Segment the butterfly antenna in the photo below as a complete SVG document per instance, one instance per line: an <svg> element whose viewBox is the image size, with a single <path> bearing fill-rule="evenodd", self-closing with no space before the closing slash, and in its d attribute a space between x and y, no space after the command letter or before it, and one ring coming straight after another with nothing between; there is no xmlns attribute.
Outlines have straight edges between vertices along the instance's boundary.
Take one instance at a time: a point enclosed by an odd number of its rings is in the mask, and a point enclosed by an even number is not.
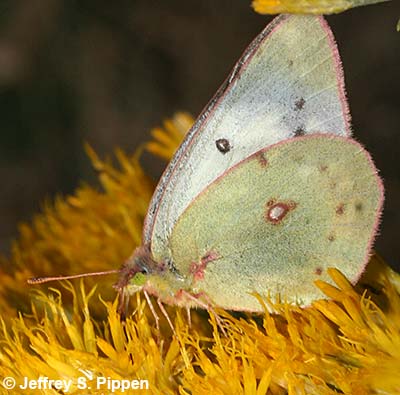
<svg viewBox="0 0 400 395"><path fill-rule="evenodd" d="M79 278L88 277L100 276L119 273L121 269L116 269L112 270L96 272L71 275L53 276L41 277L37 277L29 278L27 281L28 284L41 284L54 281L62 280L66 280Z"/></svg>

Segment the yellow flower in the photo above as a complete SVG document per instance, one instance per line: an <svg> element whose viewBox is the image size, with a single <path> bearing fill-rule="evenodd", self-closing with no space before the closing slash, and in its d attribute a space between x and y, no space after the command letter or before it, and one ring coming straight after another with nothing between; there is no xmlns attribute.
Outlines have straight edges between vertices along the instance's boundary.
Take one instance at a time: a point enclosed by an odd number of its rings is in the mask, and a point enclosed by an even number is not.
<svg viewBox="0 0 400 395"><path fill-rule="evenodd" d="M167 160L171 159L175 151L180 144L185 134L190 128L195 120L187 113L180 112L175 114L173 118L164 121L164 128L158 127L151 130L151 134L154 140L147 143L145 147L148 151Z"/></svg>
<svg viewBox="0 0 400 395"><path fill-rule="evenodd" d="M302 14L326 14L339 13L354 7L382 2L388 0L253 0L252 5L255 11L261 14L295 13Z"/></svg>
<svg viewBox="0 0 400 395"><path fill-rule="evenodd" d="M21 237L13 244L10 262L3 260L2 281L0 288L0 297L12 301L14 309L9 310L5 317L13 316L17 310L26 312L30 304L27 296L32 288L26 284L26 279L30 277L82 273L119 268L121 264L141 241L141 229L148 203L154 188L154 183L143 172L139 164L139 151L130 157L117 149L116 154L120 168L114 168L108 161L102 162L88 145L86 148L95 168L98 172L103 191L99 191L87 185L80 186L74 195L64 198L58 197L53 204L47 203L44 207L43 213L35 217L31 225L23 224L19 227ZM115 279L97 279L89 280L90 285L98 282L102 289L110 291L105 295L111 297L115 294L111 286ZM8 307L8 302L2 304Z"/></svg>
<svg viewBox="0 0 400 395"><path fill-rule="evenodd" d="M101 161L91 149L87 149L101 180L104 191L97 191L85 184L73 195L46 205L44 213L37 216L31 225L22 225L20 237L14 244L11 259L3 262L3 280L0 285L1 317L0 348L0 378L13 377L18 385L23 385L25 380L64 380L68 385L68 394L136 393L117 386L137 384L139 393L166 394L338 394L400 394L400 276L394 272L375 254L372 258L368 270L355 288L339 271L331 269L330 274L337 287L318 281L317 286L329 297L305 308L263 299L255 295L264 305L273 304L276 314L267 311L259 316L229 313L218 309L226 335L221 335L214 317L203 311L193 311L191 328L184 313L179 308L167 307L178 336L174 337L161 314L161 332L157 331L145 300L137 293L132 300L132 314L122 323L118 317L112 279L63 282L45 291L34 287L28 297L27 276L46 275L63 274L117 268L139 243L142 223L154 185L139 168L138 154L128 156L117 150L120 168L116 169L108 162ZM183 116L186 122L176 122L180 115L165 124L168 130L158 129L155 142L147 144L147 149L164 157L169 156L188 127L190 118ZM16 388L12 392L0 387L0 393L56 394L55 388L42 391Z"/></svg>

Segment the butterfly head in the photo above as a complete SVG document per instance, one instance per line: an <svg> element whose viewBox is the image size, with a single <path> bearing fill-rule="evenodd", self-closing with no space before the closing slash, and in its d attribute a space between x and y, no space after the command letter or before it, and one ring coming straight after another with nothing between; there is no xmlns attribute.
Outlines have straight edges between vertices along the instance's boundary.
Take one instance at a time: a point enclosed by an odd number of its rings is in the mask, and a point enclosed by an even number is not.
<svg viewBox="0 0 400 395"><path fill-rule="evenodd" d="M135 249L132 255L121 267L118 281L115 285L115 287L120 293L124 288L129 288L129 293L131 294L141 290L146 283L148 275L156 270L157 266L156 262L152 259L149 247L147 246L141 246Z"/></svg>

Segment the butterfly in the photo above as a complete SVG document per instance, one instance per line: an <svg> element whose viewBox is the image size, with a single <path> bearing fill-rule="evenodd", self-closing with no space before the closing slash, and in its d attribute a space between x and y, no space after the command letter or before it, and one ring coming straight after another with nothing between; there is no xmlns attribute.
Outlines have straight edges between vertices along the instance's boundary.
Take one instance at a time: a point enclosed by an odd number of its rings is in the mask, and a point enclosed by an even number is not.
<svg viewBox="0 0 400 395"><path fill-rule="evenodd" d="M259 312L264 309L254 294L280 296L291 302L306 306L323 296L313 283L316 278L328 281L327 267L338 267L351 281L356 281L366 265L379 222L383 201L383 186L369 153L351 137L350 118L345 92L341 63L332 32L322 16L281 15L274 19L255 39L244 52L225 81L197 119L166 169L153 195L144 224L142 244L122 266L116 286L120 295L120 311L124 312L129 295L142 290L151 305L149 295L155 295L163 312L163 303L191 307L211 308L215 306L232 310Z"/></svg>

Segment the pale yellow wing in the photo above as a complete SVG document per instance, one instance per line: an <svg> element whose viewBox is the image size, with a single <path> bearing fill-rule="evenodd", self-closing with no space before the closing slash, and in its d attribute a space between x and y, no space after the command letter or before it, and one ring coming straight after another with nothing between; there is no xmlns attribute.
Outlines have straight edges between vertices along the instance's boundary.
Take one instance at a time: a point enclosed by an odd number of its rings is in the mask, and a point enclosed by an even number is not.
<svg viewBox="0 0 400 395"><path fill-rule="evenodd" d="M313 283L316 278L329 281L326 270L329 266L338 268L350 279L357 279L367 262L371 245L376 231L383 199L383 188L369 154L355 141L337 136L320 134L289 139L257 153L236 165L197 196L179 218L172 232L169 246L173 265L184 279L192 278L191 292L196 293L205 292L215 304L227 309L257 311L262 308L251 293L278 295L305 305L323 296Z"/></svg>

